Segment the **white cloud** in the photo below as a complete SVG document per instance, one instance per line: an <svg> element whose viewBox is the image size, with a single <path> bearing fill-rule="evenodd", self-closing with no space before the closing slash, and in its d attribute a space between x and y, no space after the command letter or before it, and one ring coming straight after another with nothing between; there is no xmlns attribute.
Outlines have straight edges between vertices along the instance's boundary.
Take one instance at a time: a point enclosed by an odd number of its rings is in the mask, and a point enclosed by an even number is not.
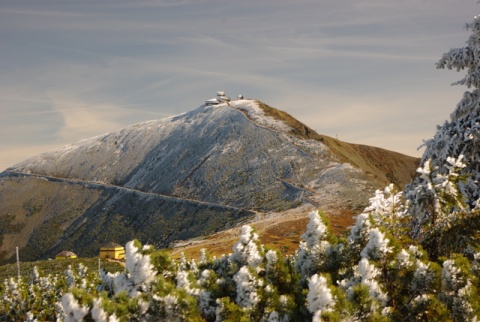
<svg viewBox="0 0 480 322"><path fill-rule="evenodd" d="M106 104L101 104L94 106L88 105L83 101L61 98L56 95L50 95L51 104L56 112L63 118L62 126L58 129L57 134L59 141L66 142L78 141L84 138L92 137L103 133L107 133L119 129L122 125L114 120L119 118L119 114L130 113L118 107Z"/></svg>

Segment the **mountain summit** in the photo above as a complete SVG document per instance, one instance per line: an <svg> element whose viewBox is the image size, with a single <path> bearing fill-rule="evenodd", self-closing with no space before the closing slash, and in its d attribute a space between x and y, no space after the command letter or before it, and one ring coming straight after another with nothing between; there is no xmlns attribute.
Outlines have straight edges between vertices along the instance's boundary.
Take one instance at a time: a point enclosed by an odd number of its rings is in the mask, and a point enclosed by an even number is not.
<svg viewBox="0 0 480 322"><path fill-rule="evenodd" d="M71 249L81 256L94 256L100 245L109 241L123 243L134 238L164 248L174 241L212 233L272 212L279 212L304 205L322 209L339 208L361 211L372 192L391 182L403 187L413 176L418 160L401 154L369 146L349 144L317 133L289 115L255 100L241 99L208 104L178 116L135 124L119 131L85 140L54 151L35 156L0 173L0 262L12 257L15 246L21 246L24 260L50 257L61 249Z"/></svg>

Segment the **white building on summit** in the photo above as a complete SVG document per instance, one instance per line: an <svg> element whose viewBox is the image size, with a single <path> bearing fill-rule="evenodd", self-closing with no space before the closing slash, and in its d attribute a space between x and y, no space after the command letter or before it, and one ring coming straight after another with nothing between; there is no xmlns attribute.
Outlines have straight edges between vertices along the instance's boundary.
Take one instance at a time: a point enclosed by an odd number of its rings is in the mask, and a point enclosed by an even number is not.
<svg viewBox="0 0 480 322"><path fill-rule="evenodd" d="M205 101L205 105L209 106L210 105L216 105L220 104L220 103L217 98L211 98L213 99L209 99Z"/></svg>
<svg viewBox="0 0 480 322"><path fill-rule="evenodd" d="M219 91L217 92L217 96L216 98L212 98L205 101L205 105L217 105L225 102L229 102L231 100L230 97L226 96L224 91Z"/></svg>

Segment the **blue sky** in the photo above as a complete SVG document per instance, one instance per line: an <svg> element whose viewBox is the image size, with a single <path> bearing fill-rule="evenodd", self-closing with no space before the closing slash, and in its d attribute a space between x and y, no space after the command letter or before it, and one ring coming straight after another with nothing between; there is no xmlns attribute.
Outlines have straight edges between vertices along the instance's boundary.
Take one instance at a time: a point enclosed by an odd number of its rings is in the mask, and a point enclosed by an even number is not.
<svg viewBox="0 0 480 322"><path fill-rule="evenodd" d="M372 145L416 156L423 152L416 147L434 134L436 125L445 122L467 88L449 85L462 77L461 73L435 69L435 62L451 48L463 46L470 34L463 28L480 10L476 0L247 0L102 0L0 0L0 171L31 156L135 123L179 114L197 107L220 90L233 97L241 93L248 98L255 98L287 112L321 133L349 142Z"/></svg>

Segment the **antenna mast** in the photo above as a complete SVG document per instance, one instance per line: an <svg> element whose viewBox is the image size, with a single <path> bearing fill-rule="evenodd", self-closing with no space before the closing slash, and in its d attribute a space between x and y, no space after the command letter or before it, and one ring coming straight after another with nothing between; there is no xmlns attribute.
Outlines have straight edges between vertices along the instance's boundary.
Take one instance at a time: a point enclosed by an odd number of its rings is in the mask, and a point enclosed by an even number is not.
<svg viewBox="0 0 480 322"><path fill-rule="evenodd" d="M16 253L17 267L17 271L18 279L20 279L20 267L19 254L19 250L17 246L16 248Z"/></svg>

